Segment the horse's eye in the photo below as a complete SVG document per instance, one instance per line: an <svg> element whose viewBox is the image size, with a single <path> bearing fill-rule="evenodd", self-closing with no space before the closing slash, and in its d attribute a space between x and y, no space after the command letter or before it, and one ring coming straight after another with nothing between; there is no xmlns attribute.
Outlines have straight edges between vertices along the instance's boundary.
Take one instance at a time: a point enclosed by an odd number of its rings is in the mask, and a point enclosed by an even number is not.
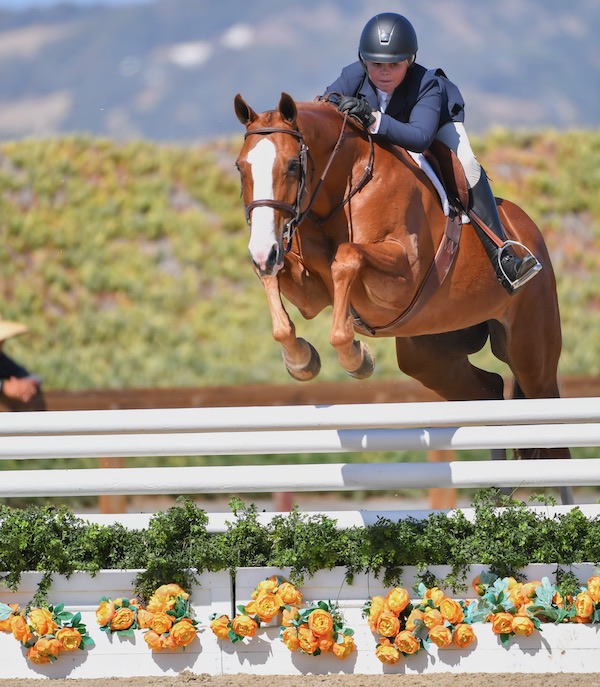
<svg viewBox="0 0 600 687"><path fill-rule="evenodd" d="M300 168L300 164L299 160L294 158L289 160L287 170L287 174L296 176L299 174Z"/></svg>

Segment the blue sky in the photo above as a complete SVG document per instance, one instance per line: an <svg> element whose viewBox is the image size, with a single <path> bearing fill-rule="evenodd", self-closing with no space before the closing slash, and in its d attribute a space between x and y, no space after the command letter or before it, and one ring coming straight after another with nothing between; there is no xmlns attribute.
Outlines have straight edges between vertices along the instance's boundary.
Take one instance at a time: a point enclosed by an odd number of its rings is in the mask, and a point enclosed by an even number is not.
<svg viewBox="0 0 600 687"><path fill-rule="evenodd" d="M143 2L148 2L151 0L0 0L0 8L7 9L23 9L31 7L48 7L59 4L67 4L83 6L97 4L111 4L113 5L138 3Z"/></svg>

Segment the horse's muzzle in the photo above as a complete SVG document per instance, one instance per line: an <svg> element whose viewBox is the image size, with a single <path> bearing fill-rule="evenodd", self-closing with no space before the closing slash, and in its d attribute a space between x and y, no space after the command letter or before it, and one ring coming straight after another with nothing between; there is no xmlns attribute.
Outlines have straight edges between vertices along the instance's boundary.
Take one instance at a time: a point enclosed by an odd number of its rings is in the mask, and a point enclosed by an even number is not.
<svg viewBox="0 0 600 687"><path fill-rule="evenodd" d="M251 255L254 267L259 276L271 276L276 274L283 267L283 251L278 243L274 243L265 259L258 259Z"/></svg>

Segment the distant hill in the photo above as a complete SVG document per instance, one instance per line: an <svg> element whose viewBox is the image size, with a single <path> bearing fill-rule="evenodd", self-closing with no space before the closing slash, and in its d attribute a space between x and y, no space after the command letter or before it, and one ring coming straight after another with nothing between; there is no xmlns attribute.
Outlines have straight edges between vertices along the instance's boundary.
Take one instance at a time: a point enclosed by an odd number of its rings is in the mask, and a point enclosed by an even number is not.
<svg viewBox="0 0 600 687"><path fill-rule="evenodd" d="M257 110L274 107L283 89L298 99L311 99L336 77L341 67L355 58L359 31L373 12L395 9L412 18L420 37L419 61L430 66L440 66L459 84L467 100L467 114L470 131L483 132L497 125L513 128L596 128L600 121L600 14L596 0L506 0L500 3L495 0L429 0L419 3L354 0L228 0L222 3L199 0L158 0L144 5L72 7L67 2L48 9L0 10L0 139L78 132L109 136L119 140L142 138L164 141L199 141L240 132L232 111L232 97L240 90Z"/></svg>

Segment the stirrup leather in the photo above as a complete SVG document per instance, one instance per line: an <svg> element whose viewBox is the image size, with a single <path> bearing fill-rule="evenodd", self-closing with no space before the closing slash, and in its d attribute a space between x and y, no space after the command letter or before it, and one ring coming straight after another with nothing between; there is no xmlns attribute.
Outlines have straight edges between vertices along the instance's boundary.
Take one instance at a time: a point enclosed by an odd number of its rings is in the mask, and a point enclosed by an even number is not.
<svg viewBox="0 0 600 687"><path fill-rule="evenodd" d="M517 241L507 240L498 250L498 264L504 278L510 286L513 291L515 291L532 279L542 268L542 264L537 259L529 248ZM536 263L521 277L512 281L508 276L502 265L502 254L509 246L518 246L531 256Z"/></svg>

